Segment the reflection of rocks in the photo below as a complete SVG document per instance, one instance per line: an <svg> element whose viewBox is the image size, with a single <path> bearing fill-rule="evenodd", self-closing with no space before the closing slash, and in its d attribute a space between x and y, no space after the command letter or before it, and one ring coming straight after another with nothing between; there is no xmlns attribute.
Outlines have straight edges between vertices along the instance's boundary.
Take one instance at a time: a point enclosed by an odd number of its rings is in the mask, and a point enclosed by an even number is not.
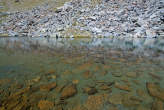
<svg viewBox="0 0 164 110"><path fill-rule="evenodd" d="M46 100L41 100L40 102L39 100L38 107L39 109L42 110L50 110L54 107L54 103Z"/></svg>
<svg viewBox="0 0 164 110"><path fill-rule="evenodd" d="M153 83L147 82L146 84L148 91L151 96L155 97L164 101L164 89L161 88L157 85Z"/></svg>
<svg viewBox="0 0 164 110"><path fill-rule="evenodd" d="M66 86L62 91L61 96L63 98L68 98L74 96L77 92L76 86L74 85L70 85Z"/></svg>
<svg viewBox="0 0 164 110"><path fill-rule="evenodd" d="M56 82L52 82L52 83L41 85L40 88L41 91L49 91L53 89L57 86Z"/></svg>

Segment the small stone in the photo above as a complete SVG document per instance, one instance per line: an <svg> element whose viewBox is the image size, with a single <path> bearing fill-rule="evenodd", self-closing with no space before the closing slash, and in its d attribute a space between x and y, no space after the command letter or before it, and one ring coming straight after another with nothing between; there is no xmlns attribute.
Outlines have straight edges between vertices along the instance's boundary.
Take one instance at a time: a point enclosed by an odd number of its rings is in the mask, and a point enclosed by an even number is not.
<svg viewBox="0 0 164 110"><path fill-rule="evenodd" d="M52 83L41 85L40 88L41 91L50 91L56 87L57 86L56 82L52 82Z"/></svg>
<svg viewBox="0 0 164 110"><path fill-rule="evenodd" d="M97 93L97 89L95 88L87 87L83 89L85 93L89 94L87 95L92 95L96 93Z"/></svg>
<svg viewBox="0 0 164 110"><path fill-rule="evenodd" d="M124 84L124 85L117 82L116 81L115 86L116 88L127 91L131 91L131 90L129 86Z"/></svg>
<svg viewBox="0 0 164 110"><path fill-rule="evenodd" d="M61 95L62 98L68 98L74 96L77 92L76 86L74 85L69 85L65 87L62 92Z"/></svg>
<svg viewBox="0 0 164 110"><path fill-rule="evenodd" d="M40 100L38 104L38 108L41 110L50 110L54 107L54 103L46 100Z"/></svg>

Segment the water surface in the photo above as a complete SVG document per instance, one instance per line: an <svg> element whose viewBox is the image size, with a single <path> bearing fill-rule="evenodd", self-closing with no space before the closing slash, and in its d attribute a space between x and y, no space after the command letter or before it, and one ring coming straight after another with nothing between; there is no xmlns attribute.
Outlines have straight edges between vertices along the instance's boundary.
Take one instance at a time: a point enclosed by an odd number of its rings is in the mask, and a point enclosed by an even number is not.
<svg viewBox="0 0 164 110"><path fill-rule="evenodd" d="M74 110L156 110L160 107L163 107L164 95L164 64L163 60L164 54L164 46L161 40L156 39L136 38L125 38L83 39L66 39L44 38L29 38L23 37L21 38L12 37L0 38L0 110Z"/></svg>

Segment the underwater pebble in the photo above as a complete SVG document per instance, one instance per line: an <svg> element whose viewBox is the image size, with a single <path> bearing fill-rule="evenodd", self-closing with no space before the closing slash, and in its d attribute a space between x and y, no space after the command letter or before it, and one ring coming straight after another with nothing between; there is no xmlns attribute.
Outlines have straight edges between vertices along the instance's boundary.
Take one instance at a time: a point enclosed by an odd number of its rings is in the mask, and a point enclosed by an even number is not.
<svg viewBox="0 0 164 110"><path fill-rule="evenodd" d="M77 95L77 90L75 85L70 85L66 86L62 91L61 96L63 98L68 98L74 96L76 93Z"/></svg>
<svg viewBox="0 0 164 110"><path fill-rule="evenodd" d="M47 100L40 100L38 104L38 108L41 110L50 110L54 107L54 103Z"/></svg>
<svg viewBox="0 0 164 110"><path fill-rule="evenodd" d="M52 83L40 85L40 91L49 91L53 89L57 86L56 82L52 82Z"/></svg>

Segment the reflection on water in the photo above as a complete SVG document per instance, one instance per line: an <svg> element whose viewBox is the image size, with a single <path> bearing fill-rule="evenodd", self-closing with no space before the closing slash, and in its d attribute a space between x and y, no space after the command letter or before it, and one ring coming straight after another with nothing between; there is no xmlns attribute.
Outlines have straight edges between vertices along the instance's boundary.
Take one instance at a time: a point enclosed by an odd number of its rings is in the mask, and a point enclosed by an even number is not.
<svg viewBox="0 0 164 110"><path fill-rule="evenodd" d="M122 38L118 39L114 38L102 39L66 39L44 38L0 38L0 110L164 110L163 100L164 102L164 61L163 63L164 55L164 43L158 39L150 39Z"/></svg>

